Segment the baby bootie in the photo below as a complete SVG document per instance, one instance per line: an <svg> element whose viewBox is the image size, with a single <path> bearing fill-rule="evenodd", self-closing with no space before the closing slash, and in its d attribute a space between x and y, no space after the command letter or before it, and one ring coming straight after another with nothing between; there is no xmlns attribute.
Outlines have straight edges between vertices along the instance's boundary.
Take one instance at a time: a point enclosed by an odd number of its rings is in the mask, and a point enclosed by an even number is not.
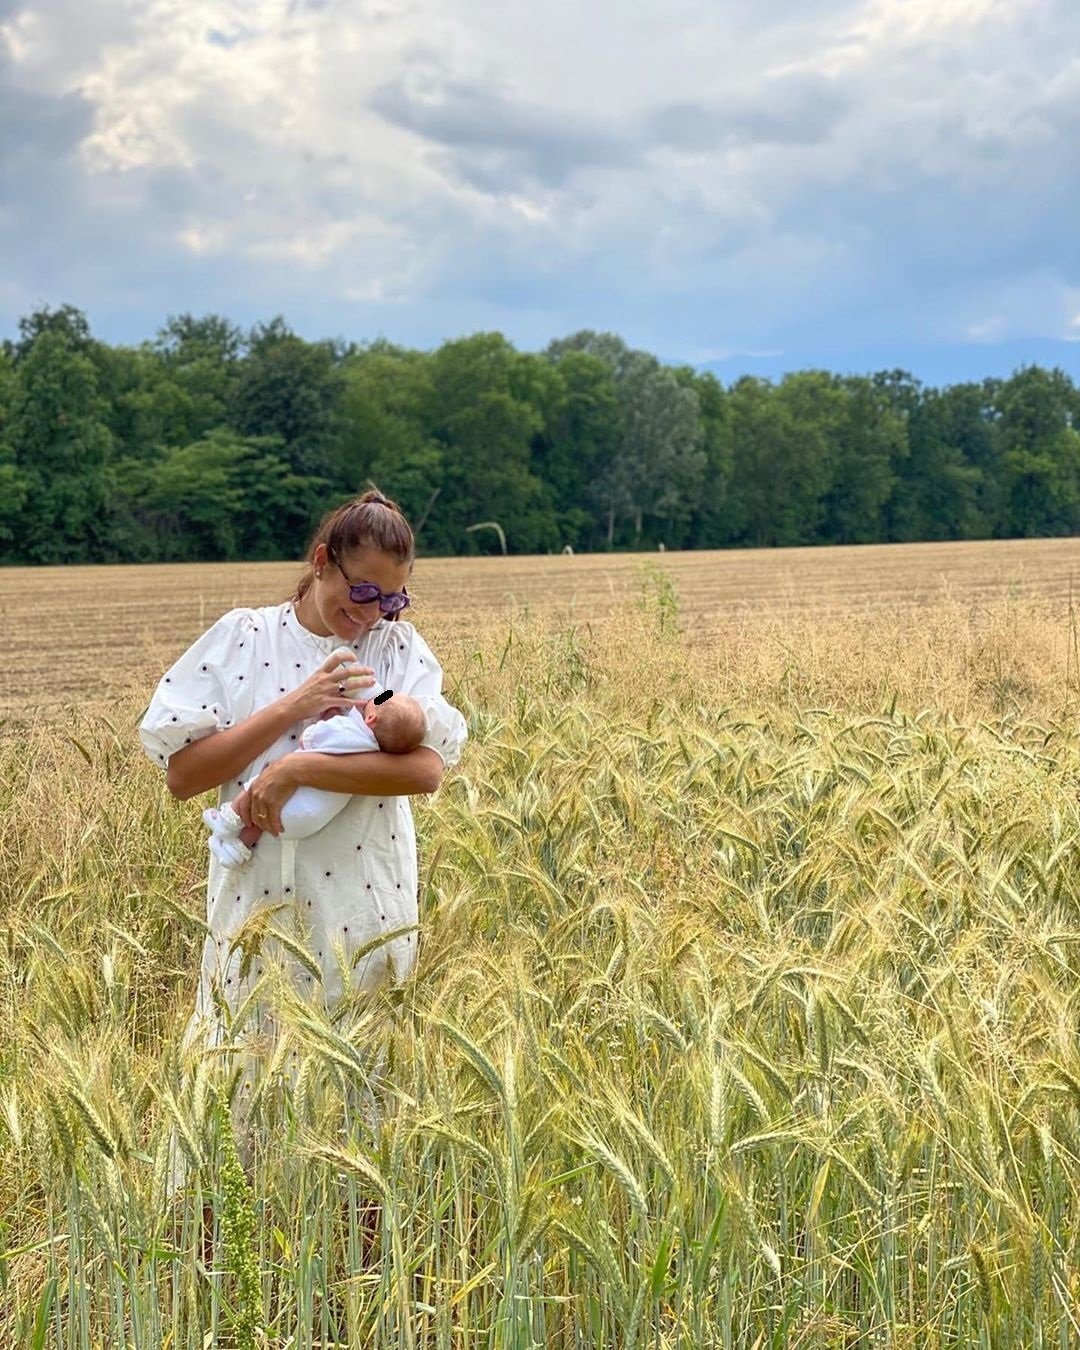
<svg viewBox="0 0 1080 1350"><path fill-rule="evenodd" d="M208 841L210 850L226 870L234 870L241 867L251 859L252 851L238 837L231 838L212 833Z"/></svg>
<svg viewBox="0 0 1080 1350"><path fill-rule="evenodd" d="M230 838L238 835L244 827L243 819L235 812L230 802L225 802L219 807L209 807L201 814L204 822L213 834L221 838Z"/></svg>

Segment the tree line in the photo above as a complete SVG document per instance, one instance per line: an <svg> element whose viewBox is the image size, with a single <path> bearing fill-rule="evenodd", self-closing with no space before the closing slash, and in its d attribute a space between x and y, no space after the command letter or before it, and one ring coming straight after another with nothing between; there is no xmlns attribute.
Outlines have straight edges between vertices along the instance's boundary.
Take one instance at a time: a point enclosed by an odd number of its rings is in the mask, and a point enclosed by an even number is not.
<svg viewBox="0 0 1080 1350"><path fill-rule="evenodd" d="M279 318L246 332L219 315L171 317L153 340L131 348L96 340L82 311L67 305L20 319L18 339L0 343L0 563L27 564L287 559L297 557L320 514L374 482L406 510L424 554L532 553L634 549L692 549L1049 536L1080 534L1080 393L1063 371L1027 366L1009 377L931 388L900 369L855 377L808 369L774 381L746 376L726 386L712 374L664 364L611 334L582 331L531 354L518 351L499 333L482 333L419 352L389 342L305 341Z"/></svg>

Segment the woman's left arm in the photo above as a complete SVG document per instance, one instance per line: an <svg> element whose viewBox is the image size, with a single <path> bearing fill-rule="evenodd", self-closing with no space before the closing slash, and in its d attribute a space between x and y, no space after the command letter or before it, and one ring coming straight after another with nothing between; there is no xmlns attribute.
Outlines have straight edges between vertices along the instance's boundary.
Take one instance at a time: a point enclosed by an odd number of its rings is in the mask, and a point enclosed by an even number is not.
<svg viewBox="0 0 1080 1350"><path fill-rule="evenodd" d="M264 827L276 836L281 830L281 809L298 787L305 786L353 795L400 796L435 792L442 778L445 765L436 750L423 747L404 754L394 754L381 751L365 751L341 755L304 751L285 755L264 769L252 785L249 806L261 818L261 807L268 812L268 820Z"/></svg>

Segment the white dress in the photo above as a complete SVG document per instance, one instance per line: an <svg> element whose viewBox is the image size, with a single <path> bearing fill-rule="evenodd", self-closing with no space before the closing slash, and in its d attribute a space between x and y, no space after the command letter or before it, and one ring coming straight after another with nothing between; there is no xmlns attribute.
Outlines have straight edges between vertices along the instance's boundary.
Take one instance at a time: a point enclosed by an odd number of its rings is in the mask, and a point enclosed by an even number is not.
<svg viewBox="0 0 1080 1350"><path fill-rule="evenodd" d="M207 1032L209 1047L223 1043L225 1009L215 1008L215 991L232 1015L261 972L262 962L256 955L245 978L241 976L242 951L227 952L231 938L256 907L287 904L300 919L311 955L322 969L322 986L275 942L273 947L298 991L332 1006L344 988L332 945L339 942L349 959L353 988L365 990L406 979L416 960L418 932L397 936L351 965L352 952L382 934L417 923L418 863L409 796L352 795L344 809L316 834L292 841L264 833L245 868L228 874L211 855L207 896L207 923L198 996L183 1039L185 1048L199 1031ZM311 634L297 619L291 602L259 609L236 609L224 615L175 662L159 684L139 729L146 754L164 770L171 755L196 739L237 724L307 680L337 647L352 645L358 664L372 667L380 686L414 697L424 709L428 727L422 745L436 750L448 768L457 763L468 734L464 716L442 697L442 668L412 623L382 619L353 644ZM229 800L265 766L298 747L299 736L318 719L299 721L218 791L219 804ZM288 909L271 917L275 926L289 932Z"/></svg>

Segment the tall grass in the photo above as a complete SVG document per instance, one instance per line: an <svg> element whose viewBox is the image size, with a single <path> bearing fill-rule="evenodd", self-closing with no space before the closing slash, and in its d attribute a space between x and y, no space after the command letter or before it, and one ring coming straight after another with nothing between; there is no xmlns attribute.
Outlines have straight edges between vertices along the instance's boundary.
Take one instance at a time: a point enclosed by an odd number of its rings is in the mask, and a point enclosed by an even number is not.
<svg viewBox="0 0 1080 1350"><path fill-rule="evenodd" d="M642 579L642 599L599 624L557 625L531 614L437 643L472 735L464 760L433 799L413 799L423 859L420 966L403 989L330 1011L300 1000L271 960L260 992L281 1030L249 1064L255 1097L240 1113L229 1059L176 1048L194 995L202 933L205 842L196 803L175 803L134 745L139 693L111 714L12 728L0 747L0 979L0 1343L23 1346L525 1347L1070 1347L1080 1342L1078 957L1077 784L1080 750L1066 659L1069 631L1028 606L849 622L845 634L814 621L732 629L708 654L683 643L674 589L656 572ZM188 1184L169 1196L169 1142L184 1154Z"/></svg>

